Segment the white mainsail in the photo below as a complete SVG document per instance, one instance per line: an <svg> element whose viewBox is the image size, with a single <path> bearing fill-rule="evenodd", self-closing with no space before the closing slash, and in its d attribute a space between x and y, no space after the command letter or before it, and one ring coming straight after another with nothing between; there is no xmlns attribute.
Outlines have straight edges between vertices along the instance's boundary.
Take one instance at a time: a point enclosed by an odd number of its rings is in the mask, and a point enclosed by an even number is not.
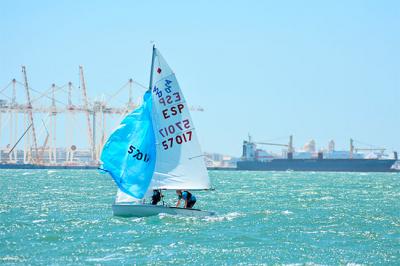
<svg viewBox="0 0 400 266"><path fill-rule="evenodd" d="M155 47L153 51L152 88L151 87L153 100L152 111L153 124L156 142L156 161L155 172L149 189L210 189L210 183L205 164L196 133L195 128L190 115L189 108L182 93L179 85L174 74L158 50Z"/></svg>

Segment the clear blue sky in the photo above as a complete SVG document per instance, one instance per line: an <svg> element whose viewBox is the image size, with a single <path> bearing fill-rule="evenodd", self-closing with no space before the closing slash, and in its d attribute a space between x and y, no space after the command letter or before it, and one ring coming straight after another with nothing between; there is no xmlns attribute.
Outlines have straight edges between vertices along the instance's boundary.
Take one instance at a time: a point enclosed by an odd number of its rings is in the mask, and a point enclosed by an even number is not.
<svg viewBox="0 0 400 266"><path fill-rule="evenodd" d="M148 84L151 53L150 41L154 41L175 72L189 104L202 106L206 111L193 113L203 150L240 156L242 141L250 132L256 140L263 141L293 134L297 147L314 138L319 146L326 146L329 139L335 139L338 147L347 148L350 137L379 146L400 150L399 100L400 96L400 1L394 1L29 1L3 0L0 4L0 87L5 86L14 76L21 80L20 65L25 64L28 68L31 86L42 91L52 83L64 84L70 80L78 82L78 64L85 65L89 93L93 96L118 87L131 77L143 84Z"/></svg>

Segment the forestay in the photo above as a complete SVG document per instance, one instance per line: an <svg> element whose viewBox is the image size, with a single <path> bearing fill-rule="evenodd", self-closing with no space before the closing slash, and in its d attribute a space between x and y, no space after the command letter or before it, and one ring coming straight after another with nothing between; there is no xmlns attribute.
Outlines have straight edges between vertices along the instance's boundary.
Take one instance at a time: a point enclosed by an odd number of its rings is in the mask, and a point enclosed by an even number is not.
<svg viewBox="0 0 400 266"><path fill-rule="evenodd" d="M210 188L210 184L203 156L200 147L193 122L190 115L189 108L182 93L179 85L174 74L158 50L154 48L153 52L152 89L151 87L153 101L152 108L152 114L153 124L156 142L156 149L157 157L154 176L150 188L165 189L206 189Z"/></svg>

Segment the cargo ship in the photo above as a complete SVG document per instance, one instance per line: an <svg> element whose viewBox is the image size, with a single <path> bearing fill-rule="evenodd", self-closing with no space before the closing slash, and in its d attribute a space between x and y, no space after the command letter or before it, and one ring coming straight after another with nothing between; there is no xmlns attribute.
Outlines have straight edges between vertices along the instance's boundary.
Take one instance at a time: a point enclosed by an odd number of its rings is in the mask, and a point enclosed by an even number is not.
<svg viewBox="0 0 400 266"><path fill-rule="evenodd" d="M316 151L315 146L315 141L310 141L302 150L296 151L293 147L293 137L290 135L288 144L282 144L259 142L254 142L249 135L249 139L243 142L243 150L242 159L237 162L237 170L272 171L320 171L343 172L399 172L399 168L395 167L398 157L397 152L393 152L391 156L387 155L384 148L356 148L354 145L354 140L350 139L350 151L335 151L335 144L333 140L329 142L329 146L327 150ZM276 155L259 148L260 145L269 145L285 147L280 157ZM368 154L361 152L369 152Z"/></svg>

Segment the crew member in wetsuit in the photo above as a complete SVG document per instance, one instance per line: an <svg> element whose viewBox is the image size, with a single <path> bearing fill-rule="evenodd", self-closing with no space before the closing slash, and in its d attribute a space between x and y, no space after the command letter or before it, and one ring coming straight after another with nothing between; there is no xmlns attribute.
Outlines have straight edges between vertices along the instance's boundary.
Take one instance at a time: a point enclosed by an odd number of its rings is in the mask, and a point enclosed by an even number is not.
<svg viewBox="0 0 400 266"><path fill-rule="evenodd" d="M178 195L178 201L176 205L176 207L180 207L179 206L181 202L181 199L185 200L185 203L184 208L192 208L196 202L196 197L188 191L176 190L176 194Z"/></svg>
<svg viewBox="0 0 400 266"><path fill-rule="evenodd" d="M157 205L158 203L159 201L160 203L161 199L163 196L161 192L161 190L155 190L157 189L153 190L153 192L151 204L153 205Z"/></svg>

